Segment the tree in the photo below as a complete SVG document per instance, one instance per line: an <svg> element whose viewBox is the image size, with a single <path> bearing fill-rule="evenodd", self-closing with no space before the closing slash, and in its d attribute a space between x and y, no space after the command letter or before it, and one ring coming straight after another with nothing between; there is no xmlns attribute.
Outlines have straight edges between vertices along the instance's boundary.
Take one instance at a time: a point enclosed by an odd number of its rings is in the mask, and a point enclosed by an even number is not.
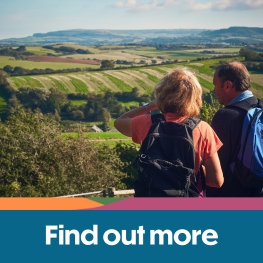
<svg viewBox="0 0 263 263"><path fill-rule="evenodd" d="M77 120L78 121L84 118L84 115L82 111L80 110L75 110L71 112L70 115L73 120Z"/></svg>
<svg viewBox="0 0 263 263"><path fill-rule="evenodd" d="M26 47L24 45L20 45L22 46L19 46L16 50L20 52L22 52L26 51Z"/></svg>
<svg viewBox="0 0 263 263"><path fill-rule="evenodd" d="M79 135L79 138L64 138L61 136L59 124L53 119L47 117L39 112L33 113L19 108L5 123L0 122L0 168L0 196L13 196L22 197L37 196L41 197L54 196L96 191L106 189L113 186L120 189L125 187L121 180L126 175L119 169L121 162L115 149L104 146L99 147L92 144L87 137Z"/></svg>
<svg viewBox="0 0 263 263"><path fill-rule="evenodd" d="M101 65L100 69L113 69L115 65L114 64L112 61L108 60L103 60L101 61Z"/></svg>
<svg viewBox="0 0 263 263"><path fill-rule="evenodd" d="M15 94L12 94L11 98L8 100L8 105L13 108L15 108L19 105L19 101L16 96Z"/></svg>
<svg viewBox="0 0 263 263"><path fill-rule="evenodd" d="M95 119L95 121L99 121L109 123L111 118L111 115L109 111L105 108L100 108L97 112Z"/></svg>
<svg viewBox="0 0 263 263"><path fill-rule="evenodd" d="M3 69L4 71L8 73L12 73L13 71L13 67L9 65L6 65Z"/></svg>

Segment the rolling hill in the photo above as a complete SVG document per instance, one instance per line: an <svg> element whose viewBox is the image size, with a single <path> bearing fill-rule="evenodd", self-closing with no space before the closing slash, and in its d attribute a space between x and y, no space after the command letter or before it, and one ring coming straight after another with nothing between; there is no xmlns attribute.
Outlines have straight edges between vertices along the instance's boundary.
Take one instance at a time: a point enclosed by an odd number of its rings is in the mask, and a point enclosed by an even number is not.
<svg viewBox="0 0 263 263"><path fill-rule="evenodd" d="M198 29L186 29L140 30L93 30L77 29L58 31L43 33L36 33L31 36L20 38L13 38L0 40L0 45L43 45L59 43L73 43L83 45L94 45L117 44L125 44L130 43L145 44L190 43L196 44L201 43L234 43L238 44L243 43L258 43L263 41L263 28L255 27L232 27L225 29L214 30Z"/></svg>

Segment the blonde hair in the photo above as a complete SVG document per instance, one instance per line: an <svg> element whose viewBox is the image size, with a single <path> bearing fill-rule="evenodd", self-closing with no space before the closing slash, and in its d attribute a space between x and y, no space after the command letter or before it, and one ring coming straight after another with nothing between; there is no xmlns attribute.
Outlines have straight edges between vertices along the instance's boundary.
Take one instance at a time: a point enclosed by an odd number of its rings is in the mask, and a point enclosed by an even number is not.
<svg viewBox="0 0 263 263"><path fill-rule="evenodd" d="M200 84L195 76L193 72L186 68L176 68L167 75L157 84L155 88L156 104L159 110L163 113L174 113L181 116L195 116L199 115L202 104L202 89Z"/></svg>

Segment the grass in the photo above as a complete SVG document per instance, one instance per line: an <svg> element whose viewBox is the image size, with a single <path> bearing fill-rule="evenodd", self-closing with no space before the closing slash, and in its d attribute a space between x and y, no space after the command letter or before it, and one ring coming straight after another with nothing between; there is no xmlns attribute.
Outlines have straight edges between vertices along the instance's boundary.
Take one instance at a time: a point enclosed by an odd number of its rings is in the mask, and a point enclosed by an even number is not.
<svg viewBox="0 0 263 263"><path fill-rule="evenodd" d="M147 75L148 79L155 83L158 83L159 82L159 78L153 75L149 74L149 73L144 71L140 69L133 69L133 70L141 72L143 74Z"/></svg>
<svg viewBox="0 0 263 263"><path fill-rule="evenodd" d="M67 93L69 93L69 91L65 88L64 84L56 79L49 76L47 76L51 81L52 79L53 84L54 82L56 86L60 91Z"/></svg>
<svg viewBox="0 0 263 263"><path fill-rule="evenodd" d="M86 100L71 100L72 104L75 106L79 106L84 104L88 101Z"/></svg>
<svg viewBox="0 0 263 263"><path fill-rule="evenodd" d="M127 107L130 108L130 106L134 106L139 107L140 103L138 101L134 101L124 102L121 101L122 104Z"/></svg>
<svg viewBox="0 0 263 263"><path fill-rule="evenodd" d="M119 132L102 132L98 133L94 132L85 132L84 134L92 141L97 145L99 146L106 145L112 148L116 146L117 143L121 142L125 144L133 144L132 139L124 135ZM63 137L69 137L76 138L79 136L77 132L68 132L60 134Z"/></svg>
<svg viewBox="0 0 263 263"><path fill-rule="evenodd" d="M104 140L109 139L127 139L128 137L124 135L119 132L107 132L97 133L91 132L89 133L85 133L85 136L86 134L88 138L93 139L106 139Z"/></svg>
<svg viewBox="0 0 263 263"><path fill-rule="evenodd" d="M124 82L124 81L113 76L105 73L106 72L102 72L102 74L112 81L116 86L118 86L119 89L126 92L132 91L132 87L128 84Z"/></svg>
<svg viewBox="0 0 263 263"><path fill-rule="evenodd" d="M90 81L97 85L101 91L105 91L109 90L104 84L103 82L99 80L94 78L95 77L90 76L89 79L90 77Z"/></svg>
<svg viewBox="0 0 263 263"><path fill-rule="evenodd" d="M150 68L162 74L165 74L166 76L167 72L167 71L164 70L159 67L155 66L154 66Z"/></svg>
<svg viewBox="0 0 263 263"><path fill-rule="evenodd" d="M89 139L94 140L99 140L116 139L127 139L128 137L124 135L119 132L86 132L84 133ZM61 136L77 138L78 137L78 133L76 132L66 132L61 134L63 135Z"/></svg>
<svg viewBox="0 0 263 263"><path fill-rule="evenodd" d="M251 82L251 86L255 89L261 91L263 91L263 86L258 84L259 83Z"/></svg>
<svg viewBox="0 0 263 263"><path fill-rule="evenodd" d="M26 51L29 52L33 53L37 55L44 56L48 54L49 53L56 55L58 55L61 53L56 53L54 50L50 49L43 48L42 46L26 46Z"/></svg>
<svg viewBox="0 0 263 263"><path fill-rule="evenodd" d="M93 68L99 68L99 66L97 65L84 64L74 63L65 63L45 62L37 62L25 60L19 60L11 59L13 60L7 59L10 57L6 57L6 59L3 58L3 56L0 60L0 68L2 68L6 66L7 65L9 65L13 67L18 67L16 66L22 67L26 69L30 69L31 70L35 68L39 69L43 69L50 68L56 70L63 69L82 68L80 69Z"/></svg>
<svg viewBox="0 0 263 263"><path fill-rule="evenodd" d="M11 77L11 80L13 80L17 88L21 87L22 86L26 86L27 84L26 80L24 78L18 77L20 78L16 77Z"/></svg>
<svg viewBox="0 0 263 263"><path fill-rule="evenodd" d="M198 76L198 78L197 76L198 80L202 87L206 88L210 90L213 90L214 88L214 87L213 83L210 82Z"/></svg>
<svg viewBox="0 0 263 263"><path fill-rule="evenodd" d="M137 82L139 86L143 88L146 92L146 93L151 94L153 90L153 88L148 86L147 84L140 79L136 78L135 77L136 84Z"/></svg>
<svg viewBox="0 0 263 263"><path fill-rule="evenodd" d="M28 84L26 85L33 87L37 87L44 88L44 87L40 82L39 80L32 78L29 76L25 76L23 77L27 82Z"/></svg>
<svg viewBox="0 0 263 263"><path fill-rule="evenodd" d="M85 83L79 79L77 79L73 77L68 76L66 77L70 78L71 81L74 86L75 86L77 94L78 93L88 93L88 89Z"/></svg>

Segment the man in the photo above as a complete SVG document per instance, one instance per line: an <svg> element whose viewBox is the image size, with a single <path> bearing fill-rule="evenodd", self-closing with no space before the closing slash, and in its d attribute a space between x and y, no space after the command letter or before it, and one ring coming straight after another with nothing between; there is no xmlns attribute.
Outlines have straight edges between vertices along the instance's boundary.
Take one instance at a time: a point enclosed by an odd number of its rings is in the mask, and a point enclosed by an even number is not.
<svg viewBox="0 0 263 263"><path fill-rule="evenodd" d="M211 126L214 130L224 145L219 149L218 153L224 177L224 185L220 188L207 188L207 197L239 197L258 196L261 191L261 188L249 188L243 185L232 173L230 168L233 164L240 148L240 144L241 132L244 118L247 112L246 110L238 107L232 107L230 106L236 103L242 101L251 105L257 104L258 100L249 90L250 88L250 76L245 66L241 63L237 61L232 61L221 65L216 68L213 81L214 87L214 92L218 99L219 103L227 107L222 108L214 115Z"/></svg>

